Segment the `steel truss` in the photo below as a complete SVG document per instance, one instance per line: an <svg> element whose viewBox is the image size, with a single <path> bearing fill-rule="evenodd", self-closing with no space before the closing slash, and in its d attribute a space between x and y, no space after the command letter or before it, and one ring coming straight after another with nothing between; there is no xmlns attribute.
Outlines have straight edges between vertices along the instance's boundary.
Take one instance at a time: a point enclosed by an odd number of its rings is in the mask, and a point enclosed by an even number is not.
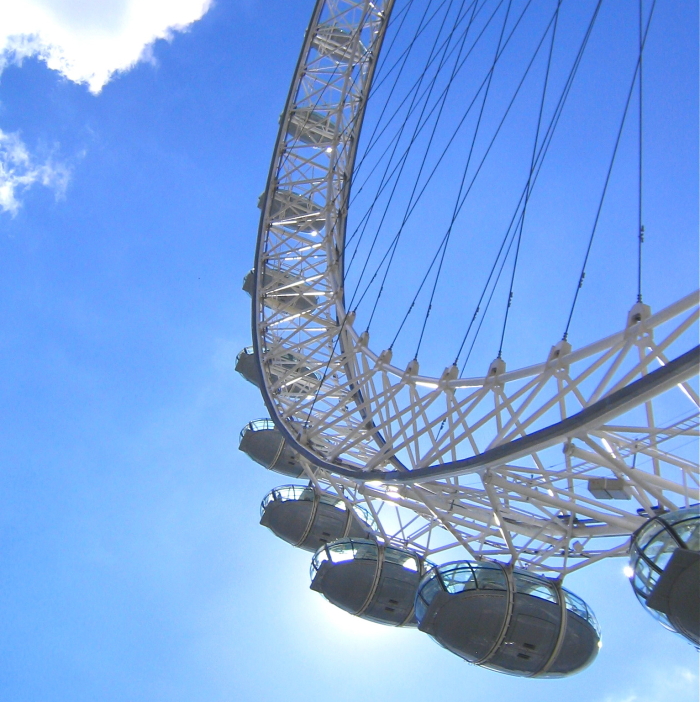
<svg viewBox="0 0 700 702"><path fill-rule="evenodd" d="M698 294L693 293L654 315L645 304L634 305L621 332L574 351L565 340L554 345L545 363L511 372L498 358L481 378L459 378L457 367L449 366L439 378L421 376L416 360L403 369L391 365L391 351L372 352L367 334L357 334L344 304L343 257L349 187L364 110L393 0L318 0L285 109L266 190L261 199L262 215L252 284L254 349L261 370L263 396L274 423L303 458L307 476L319 489L338 493L348 504L363 503L377 519L384 539L413 547L428 556L464 547L472 557L512 562L521 567L563 574L605 557L626 554L630 535L650 516L698 501L698 463L691 444L698 435L697 346Z"/></svg>

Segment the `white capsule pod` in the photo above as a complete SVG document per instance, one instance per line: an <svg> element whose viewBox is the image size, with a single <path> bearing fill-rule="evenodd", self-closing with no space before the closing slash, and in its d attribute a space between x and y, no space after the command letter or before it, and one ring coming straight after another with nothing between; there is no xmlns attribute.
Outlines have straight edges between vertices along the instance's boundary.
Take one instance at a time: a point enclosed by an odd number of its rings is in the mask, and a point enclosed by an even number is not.
<svg viewBox="0 0 700 702"><path fill-rule="evenodd" d="M274 488L264 499L261 505L261 518L260 523L270 529L276 536L293 545L305 550L314 552L325 544L344 537L359 538L373 538L375 530L374 521L364 509L356 505L348 505L339 496L317 490L312 486L287 485Z"/></svg>
<svg viewBox="0 0 700 702"><path fill-rule="evenodd" d="M272 224L287 229L307 233L321 231L326 225L326 216L319 205L311 198L284 188L278 188L275 192L273 200L270 206L269 215Z"/></svg>
<svg viewBox="0 0 700 702"><path fill-rule="evenodd" d="M245 453L254 461L268 469L286 476L297 478L305 474L300 455L288 445L282 434L276 427L273 421L269 419L258 419L247 424L240 434L239 450Z"/></svg>
<svg viewBox="0 0 700 702"><path fill-rule="evenodd" d="M336 123L331 115L320 111L314 107L298 107L292 111L287 126L287 134L294 140L310 146L327 147L332 145L336 135Z"/></svg>
<svg viewBox="0 0 700 702"><path fill-rule="evenodd" d="M375 622L393 626L416 626L414 607L417 586L427 566L425 561L415 552L382 544L372 539L356 539L344 538L322 547L314 555L311 566L311 589L321 593L333 604L354 615Z"/></svg>
<svg viewBox="0 0 700 702"><path fill-rule="evenodd" d="M635 593L641 604L666 627L678 633L696 646L700 647L700 510L698 504L660 515L649 520L633 537L630 551L631 583Z"/></svg>
<svg viewBox="0 0 700 702"><path fill-rule="evenodd" d="M262 382L258 363L255 356L253 347L246 347L240 351L236 358L235 370L246 380L260 389Z"/></svg>
<svg viewBox="0 0 700 702"><path fill-rule="evenodd" d="M361 41L355 43L353 34L347 30L333 25L318 26L317 32L312 41L313 47L317 50L320 55L331 58L339 63L348 63L352 61L358 61L361 56L367 51Z"/></svg>
<svg viewBox="0 0 700 702"><path fill-rule="evenodd" d="M318 373L311 372L309 368L302 363L300 359L289 352L278 358L273 358L268 362L270 382L278 392L295 397L306 396L315 393L322 379ZM255 356L253 347L246 347L237 355L235 370L241 374L247 381L260 388L262 383L258 362Z"/></svg>
<svg viewBox="0 0 700 702"><path fill-rule="evenodd" d="M525 572L511 569L497 563L460 561L439 566L430 571L419 584L416 601L416 613L419 629L427 633L442 646L471 663L513 675L532 677L562 677L580 671L594 661L600 646L600 632L594 615L584 602L552 580Z"/></svg>
<svg viewBox="0 0 700 702"><path fill-rule="evenodd" d="M291 314L307 314L316 308L319 303L319 298L313 290L312 286L300 278L286 271L267 268L263 276L262 288L263 302L265 306L276 311ZM250 270L244 278L242 289L252 297L254 278L254 271Z"/></svg>

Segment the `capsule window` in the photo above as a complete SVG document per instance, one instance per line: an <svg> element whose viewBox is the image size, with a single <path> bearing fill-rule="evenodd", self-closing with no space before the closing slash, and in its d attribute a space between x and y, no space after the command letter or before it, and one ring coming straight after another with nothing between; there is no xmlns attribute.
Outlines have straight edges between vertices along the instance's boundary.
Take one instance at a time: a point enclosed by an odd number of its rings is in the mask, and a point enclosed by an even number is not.
<svg viewBox="0 0 700 702"><path fill-rule="evenodd" d="M334 507L340 510L345 511L348 509L344 502L340 499L331 495L326 495L324 494L320 496L320 502Z"/></svg>
<svg viewBox="0 0 700 702"><path fill-rule="evenodd" d="M417 559L411 555L401 551L388 547L386 547L384 556L385 562L392 563L399 565L410 571L418 572L419 566Z"/></svg>
<svg viewBox="0 0 700 702"><path fill-rule="evenodd" d="M696 520L690 521L690 520L676 525L674 528L678 536L688 549L697 551L700 550L700 523Z"/></svg>
<svg viewBox="0 0 700 702"><path fill-rule="evenodd" d="M700 518L697 504L657 516L649 521L635 534L632 545L630 564L633 571L632 586L638 598L651 615L673 630L678 631L677 627L669 622L668 614L657 610L655 606L649 606L648 601L662 580L675 553L680 549L694 551L700 550Z"/></svg>
<svg viewBox="0 0 700 702"><path fill-rule="evenodd" d="M507 590L508 587L506 574L500 566L488 564L481 564L476 571L477 582L479 589L490 590Z"/></svg>
<svg viewBox="0 0 700 702"><path fill-rule="evenodd" d="M471 564L467 562L462 562L440 568L440 575L444 587L447 592L453 594L468 590L480 589L489 590L508 590L507 578L502 568L496 564L485 563Z"/></svg>
<svg viewBox="0 0 700 702"><path fill-rule="evenodd" d="M421 581L416 600L416 616L421 630L429 634L439 643L466 660L498 671L527 676L557 677L575 672L591 662L597 653L600 631L593 615L581 599L561 589L552 581L542 576L504 567L497 563L473 562L464 561L440 566ZM562 596L567 608L578 616L561 617ZM512 598L507 591L511 586L513 590ZM486 592L493 588L502 592ZM447 591L438 597L441 590Z"/></svg>
<svg viewBox="0 0 700 702"><path fill-rule="evenodd" d="M567 610L579 616L592 625L600 639L601 631L599 625L593 613L583 600L578 596L563 588L562 588Z"/></svg>
<svg viewBox="0 0 700 702"><path fill-rule="evenodd" d="M653 538L663 529L658 521L654 520L647 524L639 533L636 540L636 542L643 551Z"/></svg>
<svg viewBox="0 0 700 702"><path fill-rule="evenodd" d="M664 569L672 554L678 546L676 541L671 533L663 529L649 542L644 551L644 555L658 567Z"/></svg>
<svg viewBox="0 0 700 702"><path fill-rule="evenodd" d="M646 596L650 593L656 583L658 575L646 561L640 560L635 570L634 585L636 590Z"/></svg>
<svg viewBox="0 0 700 702"><path fill-rule="evenodd" d="M354 556L353 552L353 548L351 544L337 544L339 545L330 546L328 549L332 563L338 563L353 560Z"/></svg>
<svg viewBox="0 0 700 702"><path fill-rule="evenodd" d="M475 573L469 564L465 563L461 564L457 564L451 567L441 568L440 573L443 585L446 591L452 594L458 593L467 590L473 590L478 588Z"/></svg>
<svg viewBox="0 0 700 702"><path fill-rule="evenodd" d="M261 511L273 501L280 501L278 502L305 500L306 501L313 501L314 497L314 493L311 488L294 485L289 485L276 488L271 491L265 498L261 506Z"/></svg>
<svg viewBox="0 0 700 702"><path fill-rule="evenodd" d="M416 616L418 620L422 620L428 608L434 599L437 593L444 590L437 570L433 570L426 578L423 582L418 591L418 595L416 601Z"/></svg>
<svg viewBox="0 0 700 702"><path fill-rule="evenodd" d="M514 573L515 588L517 592L539 598L556 604L558 599L555 587L542 579L522 573Z"/></svg>
<svg viewBox="0 0 700 702"><path fill-rule="evenodd" d="M354 552L354 558L361 560L378 560L378 548L376 543L368 541L352 541L352 548Z"/></svg>

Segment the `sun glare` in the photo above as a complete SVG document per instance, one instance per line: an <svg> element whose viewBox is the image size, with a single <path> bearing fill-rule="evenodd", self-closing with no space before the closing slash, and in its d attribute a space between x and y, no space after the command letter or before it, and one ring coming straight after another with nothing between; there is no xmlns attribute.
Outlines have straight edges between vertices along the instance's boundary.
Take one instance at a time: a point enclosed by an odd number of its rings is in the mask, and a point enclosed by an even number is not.
<svg viewBox="0 0 700 702"><path fill-rule="evenodd" d="M332 637L342 636L372 640L389 637L393 632L393 628L365 620L350 614L333 605L321 597L319 597L315 606L319 618L323 623L328 635Z"/></svg>

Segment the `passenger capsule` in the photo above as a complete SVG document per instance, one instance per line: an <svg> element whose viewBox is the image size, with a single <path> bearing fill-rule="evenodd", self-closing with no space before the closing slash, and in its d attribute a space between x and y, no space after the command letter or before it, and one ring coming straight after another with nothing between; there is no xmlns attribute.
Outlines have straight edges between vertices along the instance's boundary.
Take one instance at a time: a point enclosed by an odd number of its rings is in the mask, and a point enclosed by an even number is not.
<svg viewBox="0 0 700 702"><path fill-rule="evenodd" d="M293 139L305 144L315 146L324 146L331 145L335 137L336 123L331 116L317 111L312 107L299 107L292 112L287 127L287 133Z"/></svg>
<svg viewBox="0 0 700 702"><path fill-rule="evenodd" d="M359 60L366 51L366 49L360 41L356 49L354 45L353 34L342 28L334 26L320 26L312 42L313 47L316 48L320 55L331 58L340 63L346 63Z"/></svg>
<svg viewBox="0 0 700 702"><path fill-rule="evenodd" d="M325 214L321 211L321 207L310 198L280 187L275 193L273 201L270 207L269 215L273 224L298 231L307 233L315 231L319 231L325 227L326 219Z"/></svg>
<svg viewBox="0 0 700 702"><path fill-rule="evenodd" d="M600 648L600 634L594 615L582 600L547 578L509 569L497 563L463 561L439 566L428 573L420 583L416 600L416 613L419 629L429 634L441 645L469 662L501 672L528 677L560 677L580 671L592 662Z"/></svg>
<svg viewBox="0 0 700 702"><path fill-rule="evenodd" d="M414 605L417 586L426 567L424 560L417 553L379 544L374 540L344 538L322 547L313 556L311 568L311 589L321 593L333 604L354 615L379 623L396 626L415 626Z"/></svg>
<svg viewBox="0 0 700 702"><path fill-rule="evenodd" d="M241 432L240 437L239 449L248 455L251 459L269 469L286 476L297 478L305 473L298 453L288 445L282 434L270 419L258 419L247 424Z"/></svg>
<svg viewBox="0 0 700 702"><path fill-rule="evenodd" d="M634 535L631 548L630 565L633 573L631 583L637 597L645 608L666 627L680 634L696 646L700 646L700 508L696 505L654 517L649 521Z"/></svg>
<svg viewBox="0 0 700 702"><path fill-rule="evenodd" d="M260 389L262 381L257 360L255 356L253 347L246 347L240 351L236 358L235 370L246 380Z"/></svg>
<svg viewBox="0 0 700 702"><path fill-rule="evenodd" d="M287 353L280 358L273 359L269 366L269 377L273 386L277 385L280 391L287 395L296 396L302 396L313 394L317 389L320 383L320 376L316 373L311 372L309 368L303 365L300 360L291 353ZM237 355L235 370L241 374L247 381L260 388L262 383L259 366L252 347L246 347Z"/></svg>
<svg viewBox="0 0 700 702"><path fill-rule="evenodd" d="M261 524L269 528L275 535L293 545L308 551L315 551L325 544L344 537L370 538L374 535L373 520L365 510L358 506L348 507L344 501L336 495L319 491L309 486L288 485L273 489L264 499L261 506Z"/></svg>
<svg viewBox="0 0 700 702"><path fill-rule="evenodd" d="M299 278L286 271L271 269L266 269L263 278L263 301L266 307L278 311L293 314L306 314L317 307L319 300L312 287ZM254 279L254 271L250 270L244 278L242 289L252 296Z"/></svg>

